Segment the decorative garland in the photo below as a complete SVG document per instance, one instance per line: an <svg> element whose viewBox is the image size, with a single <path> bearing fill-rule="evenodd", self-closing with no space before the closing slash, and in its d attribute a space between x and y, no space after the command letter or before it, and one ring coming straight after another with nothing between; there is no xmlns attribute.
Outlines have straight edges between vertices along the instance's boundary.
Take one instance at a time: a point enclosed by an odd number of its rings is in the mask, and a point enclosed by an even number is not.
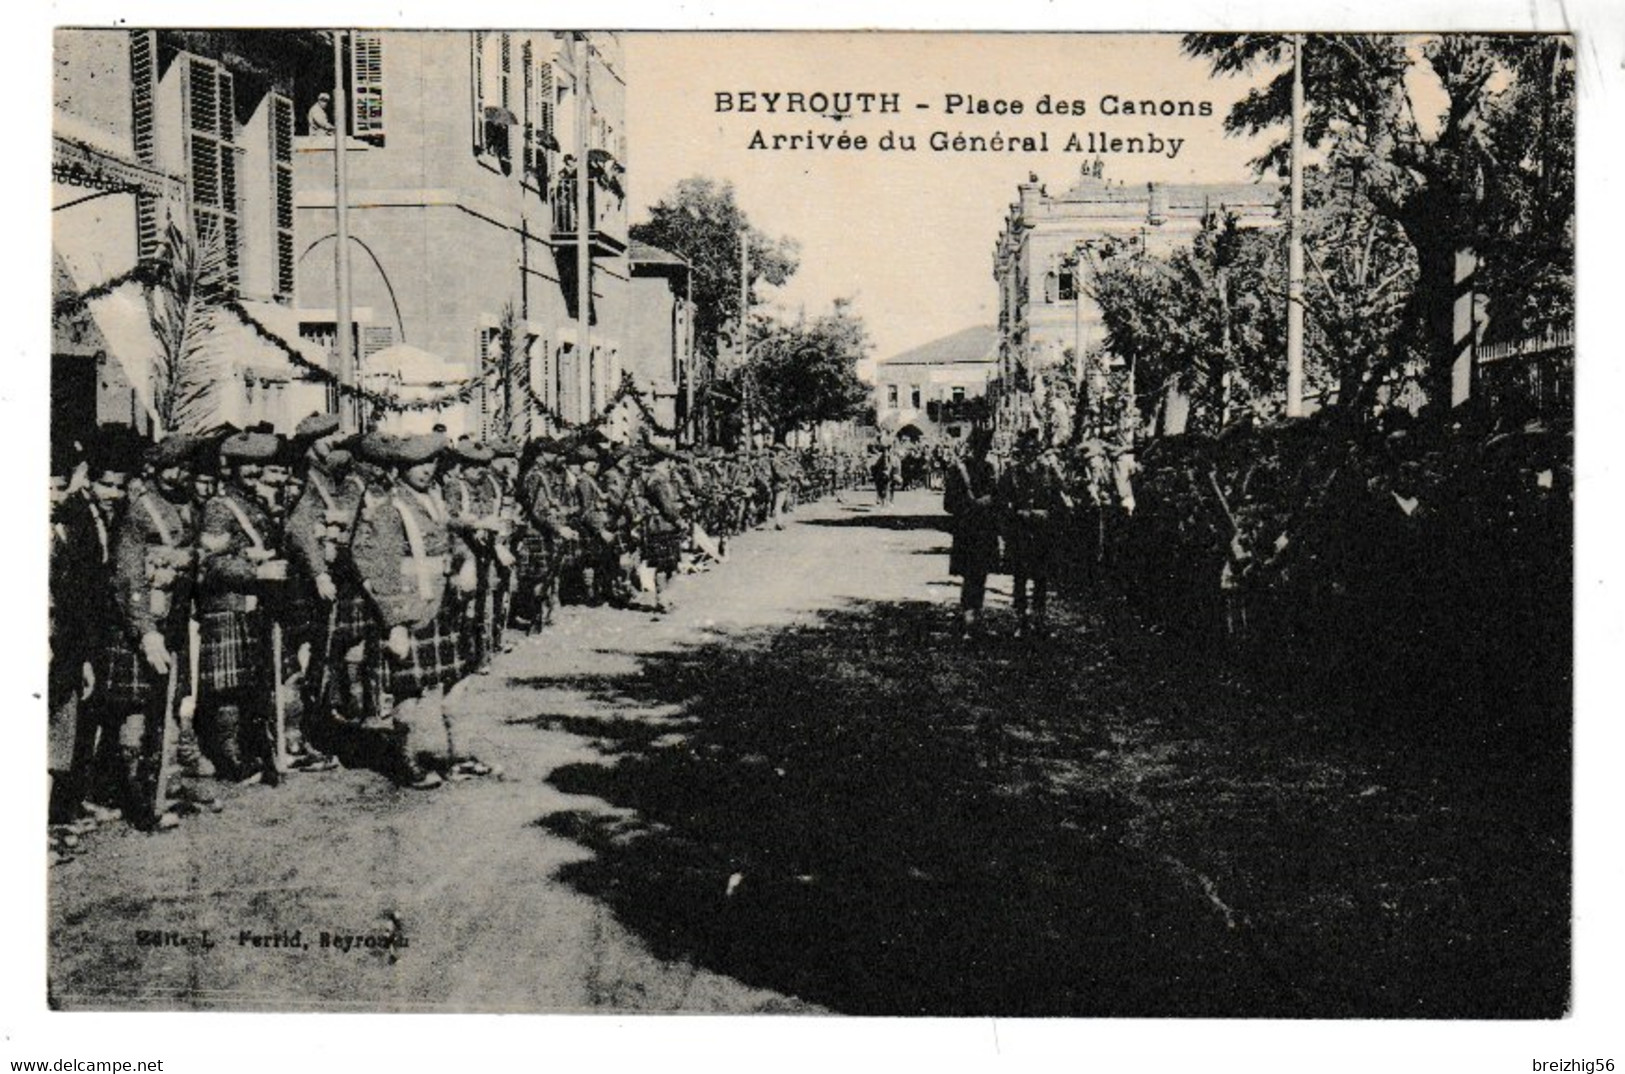
<svg viewBox="0 0 1625 1074"><path fill-rule="evenodd" d="M223 307L261 340L281 352L288 360L311 378L332 386L345 396L358 399L379 410L395 413L418 412L443 409L450 406L469 402L477 391L490 379L495 367L478 376L458 381L432 381L417 387L439 390L441 394L422 399L403 399L396 395L342 382L334 373L308 359L305 355L262 324L238 303L226 302Z"/></svg>
<svg viewBox="0 0 1625 1074"><path fill-rule="evenodd" d="M275 349L309 379L331 386L343 395L371 405L375 412L401 413L435 411L470 402L476 393L503 372L502 365L494 364L476 376L456 381L432 381L414 386L440 393L423 399L403 399L398 395L342 382L333 372L311 361L302 352L259 321L239 301L227 300L220 305L261 341ZM597 415L585 422L572 422L539 397L528 378L524 378L527 397L534 408L564 430L574 432L599 429L625 399L631 398L648 424L661 436L677 438L692 424L702 408L696 407L677 426L666 426L657 419L646 395L629 371L623 371L618 389ZM58 316L85 308L92 300L109 295L128 282L150 284L155 266L144 262L128 272L78 294L59 297L53 304L53 315ZM708 398L711 386L705 387Z"/></svg>

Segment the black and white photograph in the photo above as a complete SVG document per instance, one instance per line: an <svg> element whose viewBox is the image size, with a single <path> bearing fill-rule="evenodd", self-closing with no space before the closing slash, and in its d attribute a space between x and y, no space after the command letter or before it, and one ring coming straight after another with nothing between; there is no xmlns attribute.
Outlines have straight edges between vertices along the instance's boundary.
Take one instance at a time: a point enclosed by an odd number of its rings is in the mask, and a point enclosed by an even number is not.
<svg viewBox="0 0 1625 1074"><path fill-rule="evenodd" d="M43 919L7 942L37 967L14 992L46 1025L59 1070L81 1060L155 1060L73 1026L100 1014L369 1014L364 1035L425 1015L746 1016L752 1026L950 1019L991 1052L1007 1027L1140 1027L1140 1049L1194 1022L1478 1030L1442 1046L1472 1069L1608 1071L1624 1054L1565 1046L1608 999L1576 985L1601 918L1577 913L1577 876L1618 876L1618 855L1576 841L1596 813L1577 793L1577 744L1618 715L1577 697L1577 591L1609 589L1576 561L1577 513L1613 494L1583 467L1608 414L1575 420L1602 354L1579 355L1576 313L1608 316L1597 289L1577 303L1578 186L1600 56L1586 30L1529 19L1443 29L958 29L534 28L559 12L507 12L489 27L234 25L139 19L55 21L50 33L50 350L22 407L39 443L13 476L50 540L14 541L44 600L11 609L11 634L34 640L19 771L36 781L12 885L41 887ZM24 258L22 319L43 331L43 247ZM544 1040L551 1018L501 1021ZM44 113L36 84L13 107Z"/></svg>

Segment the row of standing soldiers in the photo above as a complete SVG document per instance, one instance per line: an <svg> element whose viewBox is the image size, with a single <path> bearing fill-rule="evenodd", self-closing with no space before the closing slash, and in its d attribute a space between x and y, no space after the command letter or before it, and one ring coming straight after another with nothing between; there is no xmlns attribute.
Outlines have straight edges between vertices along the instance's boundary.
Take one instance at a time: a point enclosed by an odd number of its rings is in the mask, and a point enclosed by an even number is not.
<svg viewBox="0 0 1625 1074"><path fill-rule="evenodd" d="M149 446L112 438L71 477L53 479L51 669L52 823L71 827L120 814L146 830L174 827L179 810L217 802L173 774L275 782L291 769L360 765L378 768L403 785L423 789L493 771L465 747L444 694L504 648L507 631L545 628L560 601L629 605L642 598L665 610L664 587L674 573L724 558L728 537L778 518L798 500L840 487L851 469L836 452L671 451L652 443L614 445L596 434L484 444L441 434L341 436L335 416L311 415L286 439L263 429L206 436L173 435Z"/></svg>
<svg viewBox="0 0 1625 1074"><path fill-rule="evenodd" d="M944 476L944 507L951 517L950 574L961 576L960 633L968 639L983 632L983 609L988 574L1010 573L1017 637L1046 629L1049 590L1053 581L1086 578L1103 551L1103 528L1110 519L1130 515L1135 505L1130 481L1133 455L1119 451L1115 456L1099 444L1070 445L1066 450L1045 441L1037 430L1022 431L1010 452L995 451L991 432L977 427L967 439L964 450L948 462Z"/></svg>

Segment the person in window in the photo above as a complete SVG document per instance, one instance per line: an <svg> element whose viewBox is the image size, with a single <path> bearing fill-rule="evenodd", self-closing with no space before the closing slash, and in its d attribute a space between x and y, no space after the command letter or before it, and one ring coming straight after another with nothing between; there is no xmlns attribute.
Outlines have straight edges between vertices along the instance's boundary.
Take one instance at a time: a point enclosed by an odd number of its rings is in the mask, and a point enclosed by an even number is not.
<svg viewBox="0 0 1625 1074"><path fill-rule="evenodd" d="M319 94L315 102L307 113L308 130L311 135L334 133L334 125L331 115L331 94L325 91Z"/></svg>

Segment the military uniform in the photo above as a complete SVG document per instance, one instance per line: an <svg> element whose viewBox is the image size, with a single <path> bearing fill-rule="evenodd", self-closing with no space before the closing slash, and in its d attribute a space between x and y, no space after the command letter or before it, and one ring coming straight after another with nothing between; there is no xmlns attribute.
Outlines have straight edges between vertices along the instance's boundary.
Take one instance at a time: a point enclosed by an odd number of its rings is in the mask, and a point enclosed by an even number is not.
<svg viewBox="0 0 1625 1074"><path fill-rule="evenodd" d="M945 479L944 508L953 518L949 573L962 577L961 598L961 627L966 633L978 626L985 598L987 575L997 568L999 556L999 525L995 499L998 479L996 467L987 454L985 442L979 435L965 455L949 469Z"/></svg>
<svg viewBox="0 0 1625 1074"><path fill-rule="evenodd" d="M177 716L174 706L181 682L185 680L189 618L196 556L194 515L183 483L171 499L152 484L136 494L120 522L114 546L111 590L116 614L101 668L102 703L118 720L117 736L123 761L125 815L139 827L158 827L165 813L161 803L168 789L160 786L166 758L166 733ZM148 466L154 472L191 469L198 444L191 437L173 436L149 449ZM153 638L170 665L161 675L145 649L154 643Z"/></svg>
<svg viewBox="0 0 1625 1074"><path fill-rule="evenodd" d="M369 495L361 508L349 547L364 590L375 609L381 632L405 643L401 651L392 643L382 646L383 677L394 707L395 747L391 761L397 780L419 788L437 785L438 778L421 770L418 756L439 754L437 749L419 747L434 737L434 708L444 729L444 757L435 759L449 766L458 762L452 724L441 695L467 673L460 637L462 601L477 585L472 555L453 531L451 514L438 487L414 488L407 481L413 469L435 460L446 445L439 434L402 438L371 434L357 448L377 465L394 468L398 476L383 494Z"/></svg>
<svg viewBox="0 0 1625 1074"><path fill-rule="evenodd" d="M294 644L309 643L311 653L304 680L306 733L315 749L330 753L338 728L332 723L335 712L353 723L363 720L369 709L364 676L364 647L371 632L372 613L348 553L348 543L367 488L364 479L350 469L350 452L334 448L322 462L311 458L305 470L303 491L289 512L286 527L286 548L298 576L293 585L303 592L304 618L295 625ZM302 421L296 437L323 437L338 429L336 418L327 417L318 425Z"/></svg>
<svg viewBox="0 0 1625 1074"><path fill-rule="evenodd" d="M997 487L1010 569L1013 577L1013 603L1019 620L1018 633L1026 629L1029 611L1028 584L1032 591L1032 611L1041 624L1046 615L1049 582L1059 568L1058 561L1070 503L1059 468L1052 455L1041 451L1034 439L1025 443L1022 457L1002 473Z"/></svg>
<svg viewBox="0 0 1625 1074"><path fill-rule="evenodd" d="M514 549L516 561L514 572L514 612L534 630L549 623L558 597L559 574L565 561L571 558L579 544L576 534L569 526L564 500L565 482L560 459L549 444L537 450L530 464L522 473L517 494L523 525L518 531Z"/></svg>
<svg viewBox="0 0 1625 1074"><path fill-rule="evenodd" d="M270 711L280 669L272 670L269 654L269 614L265 604L279 537L267 507L243 486L241 477L225 482L204 507L199 531L198 621L201 641L198 667L205 736L212 749L214 763L224 778L241 778L256 764L269 768L276 749ZM241 433L225 439L220 448L222 462L227 466L268 462L281 449L276 437L260 433Z"/></svg>

